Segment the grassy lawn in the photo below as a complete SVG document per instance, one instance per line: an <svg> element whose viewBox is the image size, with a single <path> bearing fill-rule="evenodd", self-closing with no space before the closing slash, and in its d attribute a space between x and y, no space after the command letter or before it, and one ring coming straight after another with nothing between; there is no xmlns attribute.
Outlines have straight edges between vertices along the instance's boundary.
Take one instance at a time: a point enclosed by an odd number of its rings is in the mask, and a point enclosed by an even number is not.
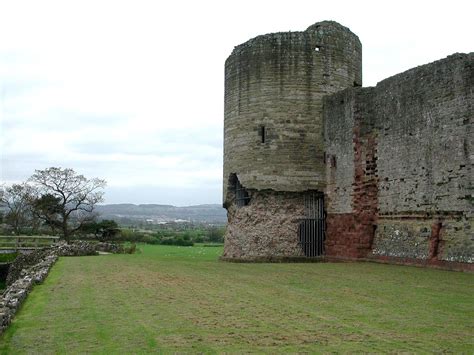
<svg viewBox="0 0 474 355"><path fill-rule="evenodd" d="M0 352L7 353L133 353L158 351L169 352L345 352L349 351L396 352L474 352L474 275L420 268L363 263L276 264L234 264L216 261L223 249L206 247L141 246L142 253L134 255L111 255L92 257L61 258L43 285L36 286L9 329L0 340Z"/></svg>

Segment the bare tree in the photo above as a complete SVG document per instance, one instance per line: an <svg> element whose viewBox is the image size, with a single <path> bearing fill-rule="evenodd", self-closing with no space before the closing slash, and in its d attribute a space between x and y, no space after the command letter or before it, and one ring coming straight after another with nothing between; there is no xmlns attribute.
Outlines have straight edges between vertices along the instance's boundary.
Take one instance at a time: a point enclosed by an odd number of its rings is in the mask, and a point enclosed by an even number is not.
<svg viewBox="0 0 474 355"><path fill-rule="evenodd" d="M43 170L36 170L29 180L37 187L41 197L35 202L36 210L47 224L53 228L58 228L62 233L63 238L68 242L73 234L80 229L86 223L94 220L95 216L93 212L96 204L102 202L104 193L102 190L106 185L106 181L98 178L88 179L82 175L78 174L72 169L65 169L54 167Z"/></svg>
<svg viewBox="0 0 474 355"><path fill-rule="evenodd" d="M14 233L17 235L21 234L22 229L30 225L34 218L33 217L30 203L35 195L35 191L33 187L25 183L20 184L14 184L10 186L2 187L0 195L0 200L5 206L7 210L4 218L6 223L12 227Z"/></svg>

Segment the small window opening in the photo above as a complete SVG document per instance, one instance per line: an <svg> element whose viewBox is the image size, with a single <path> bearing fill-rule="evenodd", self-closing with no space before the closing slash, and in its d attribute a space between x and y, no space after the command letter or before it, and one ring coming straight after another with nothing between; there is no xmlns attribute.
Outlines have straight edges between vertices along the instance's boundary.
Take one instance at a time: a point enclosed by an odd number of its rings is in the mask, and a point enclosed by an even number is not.
<svg viewBox="0 0 474 355"><path fill-rule="evenodd" d="M336 156L334 155L332 155L330 160L330 164L331 168L335 168L337 167Z"/></svg>
<svg viewBox="0 0 474 355"><path fill-rule="evenodd" d="M362 85L355 81L353 83L353 87L361 87Z"/></svg>
<svg viewBox="0 0 474 355"><path fill-rule="evenodd" d="M260 128L259 129L258 132L260 133L258 133L261 139L261 143L265 143L266 139L266 132L265 127L266 126L262 125L258 127Z"/></svg>
<svg viewBox="0 0 474 355"><path fill-rule="evenodd" d="M316 52L320 52L322 47L320 46L316 46L315 49Z"/></svg>

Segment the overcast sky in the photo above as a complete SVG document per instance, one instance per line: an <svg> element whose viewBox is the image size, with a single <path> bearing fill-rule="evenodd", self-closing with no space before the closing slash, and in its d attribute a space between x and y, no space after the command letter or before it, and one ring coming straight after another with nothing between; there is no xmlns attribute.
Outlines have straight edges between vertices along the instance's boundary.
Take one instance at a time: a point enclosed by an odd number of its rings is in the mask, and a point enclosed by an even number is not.
<svg viewBox="0 0 474 355"><path fill-rule="evenodd" d="M182 205L221 202L224 76L224 61L235 46L257 35L271 32L304 30L313 23L324 20L336 20L358 35L363 45L363 86L372 86L384 78L457 52L472 52L474 42L473 1L297 1L204 1L99 1L46 1L0 0L0 143L1 155L0 182L9 183L25 180L36 170L52 166L70 167L88 177L99 177L107 180L106 203L164 203Z"/></svg>

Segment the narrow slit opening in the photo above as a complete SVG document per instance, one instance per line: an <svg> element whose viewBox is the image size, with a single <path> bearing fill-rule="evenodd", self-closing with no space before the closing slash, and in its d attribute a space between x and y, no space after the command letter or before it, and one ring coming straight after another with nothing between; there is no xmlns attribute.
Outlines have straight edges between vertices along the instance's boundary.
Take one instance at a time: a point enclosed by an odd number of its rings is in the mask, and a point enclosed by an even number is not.
<svg viewBox="0 0 474 355"><path fill-rule="evenodd" d="M266 130L264 125L260 125L262 126L259 126L259 134L261 141L261 143L265 143L266 141Z"/></svg>

